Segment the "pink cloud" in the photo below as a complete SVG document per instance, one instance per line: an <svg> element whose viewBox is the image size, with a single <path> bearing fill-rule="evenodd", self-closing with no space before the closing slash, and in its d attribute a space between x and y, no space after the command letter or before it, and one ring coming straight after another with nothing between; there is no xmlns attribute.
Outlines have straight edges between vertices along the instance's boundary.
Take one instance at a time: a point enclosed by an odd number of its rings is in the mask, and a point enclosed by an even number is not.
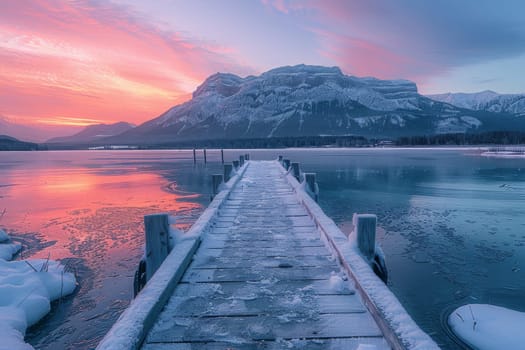
<svg viewBox="0 0 525 350"><path fill-rule="evenodd" d="M191 91L209 75L218 71L233 71L241 74L252 73L251 69L239 63L234 50L211 43L193 40L176 33L163 31L150 24L128 8L110 3L85 0L70 2L52 0L48 1L8 0L2 4L0 15L0 58L2 62L0 69L2 113L6 115L43 120L63 116L112 121L123 120L138 123L150 119L176 103L189 98Z"/></svg>

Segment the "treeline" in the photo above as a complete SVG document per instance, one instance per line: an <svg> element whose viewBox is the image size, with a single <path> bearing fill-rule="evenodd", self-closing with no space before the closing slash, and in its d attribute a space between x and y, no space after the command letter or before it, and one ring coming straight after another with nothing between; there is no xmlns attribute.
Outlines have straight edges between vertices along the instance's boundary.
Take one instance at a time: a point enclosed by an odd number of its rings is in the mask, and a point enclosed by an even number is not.
<svg viewBox="0 0 525 350"><path fill-rule="evenodd" d="M476 134L462 133L416 136L400 137L395 142L396 146L425 145L431 146L436 145L474 145L491 144L506 145L521 144L525 143L525 132L509 131L495 131Z"/></svg>
<svg viewBox="0 0 525 350"><path fill-rule="evenodd" d="M28 151L43 150L48 149L44 146L42 146L35 143L27 142L18 140L14 138L8 136L0 135L0 151Z"/></svg>
<svg viewBox="0 0 525 350"><path fill-rule="evenodd" d="M222 139L178 142L144 146L139 148L205 148L241 148L245 149L278 148L303 147L366 147L371 145L367 138L360 136L305 136L303 137L279 137L265 138L243 139Z"/></svg>

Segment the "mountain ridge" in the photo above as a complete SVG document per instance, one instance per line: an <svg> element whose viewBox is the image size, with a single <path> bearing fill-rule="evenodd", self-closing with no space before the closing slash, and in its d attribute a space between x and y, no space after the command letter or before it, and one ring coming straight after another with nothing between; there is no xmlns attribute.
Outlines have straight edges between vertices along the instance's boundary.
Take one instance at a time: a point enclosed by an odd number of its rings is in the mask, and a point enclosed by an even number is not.
<svg viewBox="0 0 525 350"><path fill-rule="evenodd" d="M79 132L75 134L68 136L58 137L47 140L46 143L96 143L100 140L113 136L120 134L135 127L135 125L127 122L120 121L112 124L96 124L87 126Z"/></svg>
<svg viewBox="0 0 525 350"><path fill-rule="evenodd" d="M407 80L383 80L371 77L360 78L346 75L337 67L297 65L274 68L257 76L240 77L230 73L217 73L210 76L195 90L191 100L171 108L159 116L115 137L106 140L114 142L174 142L192 140L214 139L330 135L348 135L382 137L395 137L413 135L492 131L503 125L512 130L525 130L525 118L516 119L514 114L507 112L478 111L457 107L449 103L441 102L419 94L415 83Z"/></svg>
<svg viewBox="0 0 525 350"><path fill-rule="evenodd" d="M449 93L429 95L426 96L434 100L451 104L457 107L470 109L473 110L484 110L497 113L505 112L515 114L521 116L525 116L525 94L500 94L491 90L486 90L475 93Z"/></svg>

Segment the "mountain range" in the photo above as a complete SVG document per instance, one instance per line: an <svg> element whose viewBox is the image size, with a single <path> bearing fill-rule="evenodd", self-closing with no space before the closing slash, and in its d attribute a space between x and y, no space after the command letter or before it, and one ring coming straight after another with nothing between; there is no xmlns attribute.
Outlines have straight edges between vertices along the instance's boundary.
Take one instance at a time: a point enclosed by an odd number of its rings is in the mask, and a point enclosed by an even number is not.
<svg viewBox="0 0 525 350"><path fill-rule="evenodd" d="M106 139L112 136L118 135L126 131L133 129L136 125L125 122L119 122L112 124L101 124L89 125L79 132L75 134L70 136L60 137L53 138L47 141L47 143L67 143L71 144L82 143L98 143L99 140Z"/></svg>
<svg viewBox="0 0 525 350"><path fill-rule="evenodd" d="M431 95L426 96L437 101L448 103L457 107L462 108L470 109L478 111L487 111L499 113L502 112L514 114L520 116L525 116L525 94L499 94L493 91L488 90L476 93L450 93Z"/></svg>
<svg viewBox="0 0 525 350"><path fill-rule="evenodd" d="M187 140L282 137L326 135L358 135L370 137L395 137L411 135L430 135L446 133L480 132L498 130L525 130L525 118L520 117L525 108L516 113L511 108L498 111L480 108L476 110L429 98L418 93L415 83L405 80L382 80L374 78L361 78L345 75L336 67L298 65L273 69L258 76L240 77L232 74L218 73L209 77L195 91L190 101L173 107L158 117L108 140L112 142L123 143L137 142L150 143L177 142Z"/></svg>
<svg viewBox="0 0 525 350"><path fill-rule="evenodd" d="M449 133L477 133L502 130L525 131L525 95L502 95L489 91L473 94L446 94L425 96L418 93L416 84L407 80L382 80L370 77L360 78L343 74L340 68L303 65L276 68L256 76L241 77L227 73L217 73L207 78L194 92L191 100L171 108L158 117L135 127L127 123L91 126L79 133L69 137L55 138L48 141L56 143L131 144L157 144L207 140L336 135L351 135L378 138L396 138L401 136L430 135Z"/></svg>

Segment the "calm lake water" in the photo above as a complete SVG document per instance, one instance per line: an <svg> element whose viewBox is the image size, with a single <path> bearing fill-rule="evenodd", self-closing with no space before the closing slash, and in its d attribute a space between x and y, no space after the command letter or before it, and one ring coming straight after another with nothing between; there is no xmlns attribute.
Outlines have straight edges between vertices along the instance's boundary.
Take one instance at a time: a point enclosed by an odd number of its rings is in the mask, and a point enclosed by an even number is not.
<svg viewBox="0 0 525 350"><path fill-rule="evenodd" d="M525 159L504 159L480 157L467 150L433 149L289 149L285 150L225 150L225 160L238 159L239 154L250 153L253 159L271 159L280 154L300 163L304 171L316 172L320 190L320 204L345 232L349 232L353 212L378 214L379 239L385 253L390 276L389 286L419 325L445 349L460 348L446 328L446 317L455 307L467 303L490 303L525 311ZM56 304L53 312L28 333L27 340L38 349L70 348L89 349L94 347L128 304L132 293L132 276L142 253L143 237L142 216L150 213L169 212L179 217L178 226L188 228L209 202L210 174L222 172L219 151L208 151L208 165L202 165L202 151L197 166L193 166L192 151L78 151L56 152L0 152L0 214L0 226L26 245L22 257L48 257L67 260L77 271L80 283L77 294Z"/></svg>

